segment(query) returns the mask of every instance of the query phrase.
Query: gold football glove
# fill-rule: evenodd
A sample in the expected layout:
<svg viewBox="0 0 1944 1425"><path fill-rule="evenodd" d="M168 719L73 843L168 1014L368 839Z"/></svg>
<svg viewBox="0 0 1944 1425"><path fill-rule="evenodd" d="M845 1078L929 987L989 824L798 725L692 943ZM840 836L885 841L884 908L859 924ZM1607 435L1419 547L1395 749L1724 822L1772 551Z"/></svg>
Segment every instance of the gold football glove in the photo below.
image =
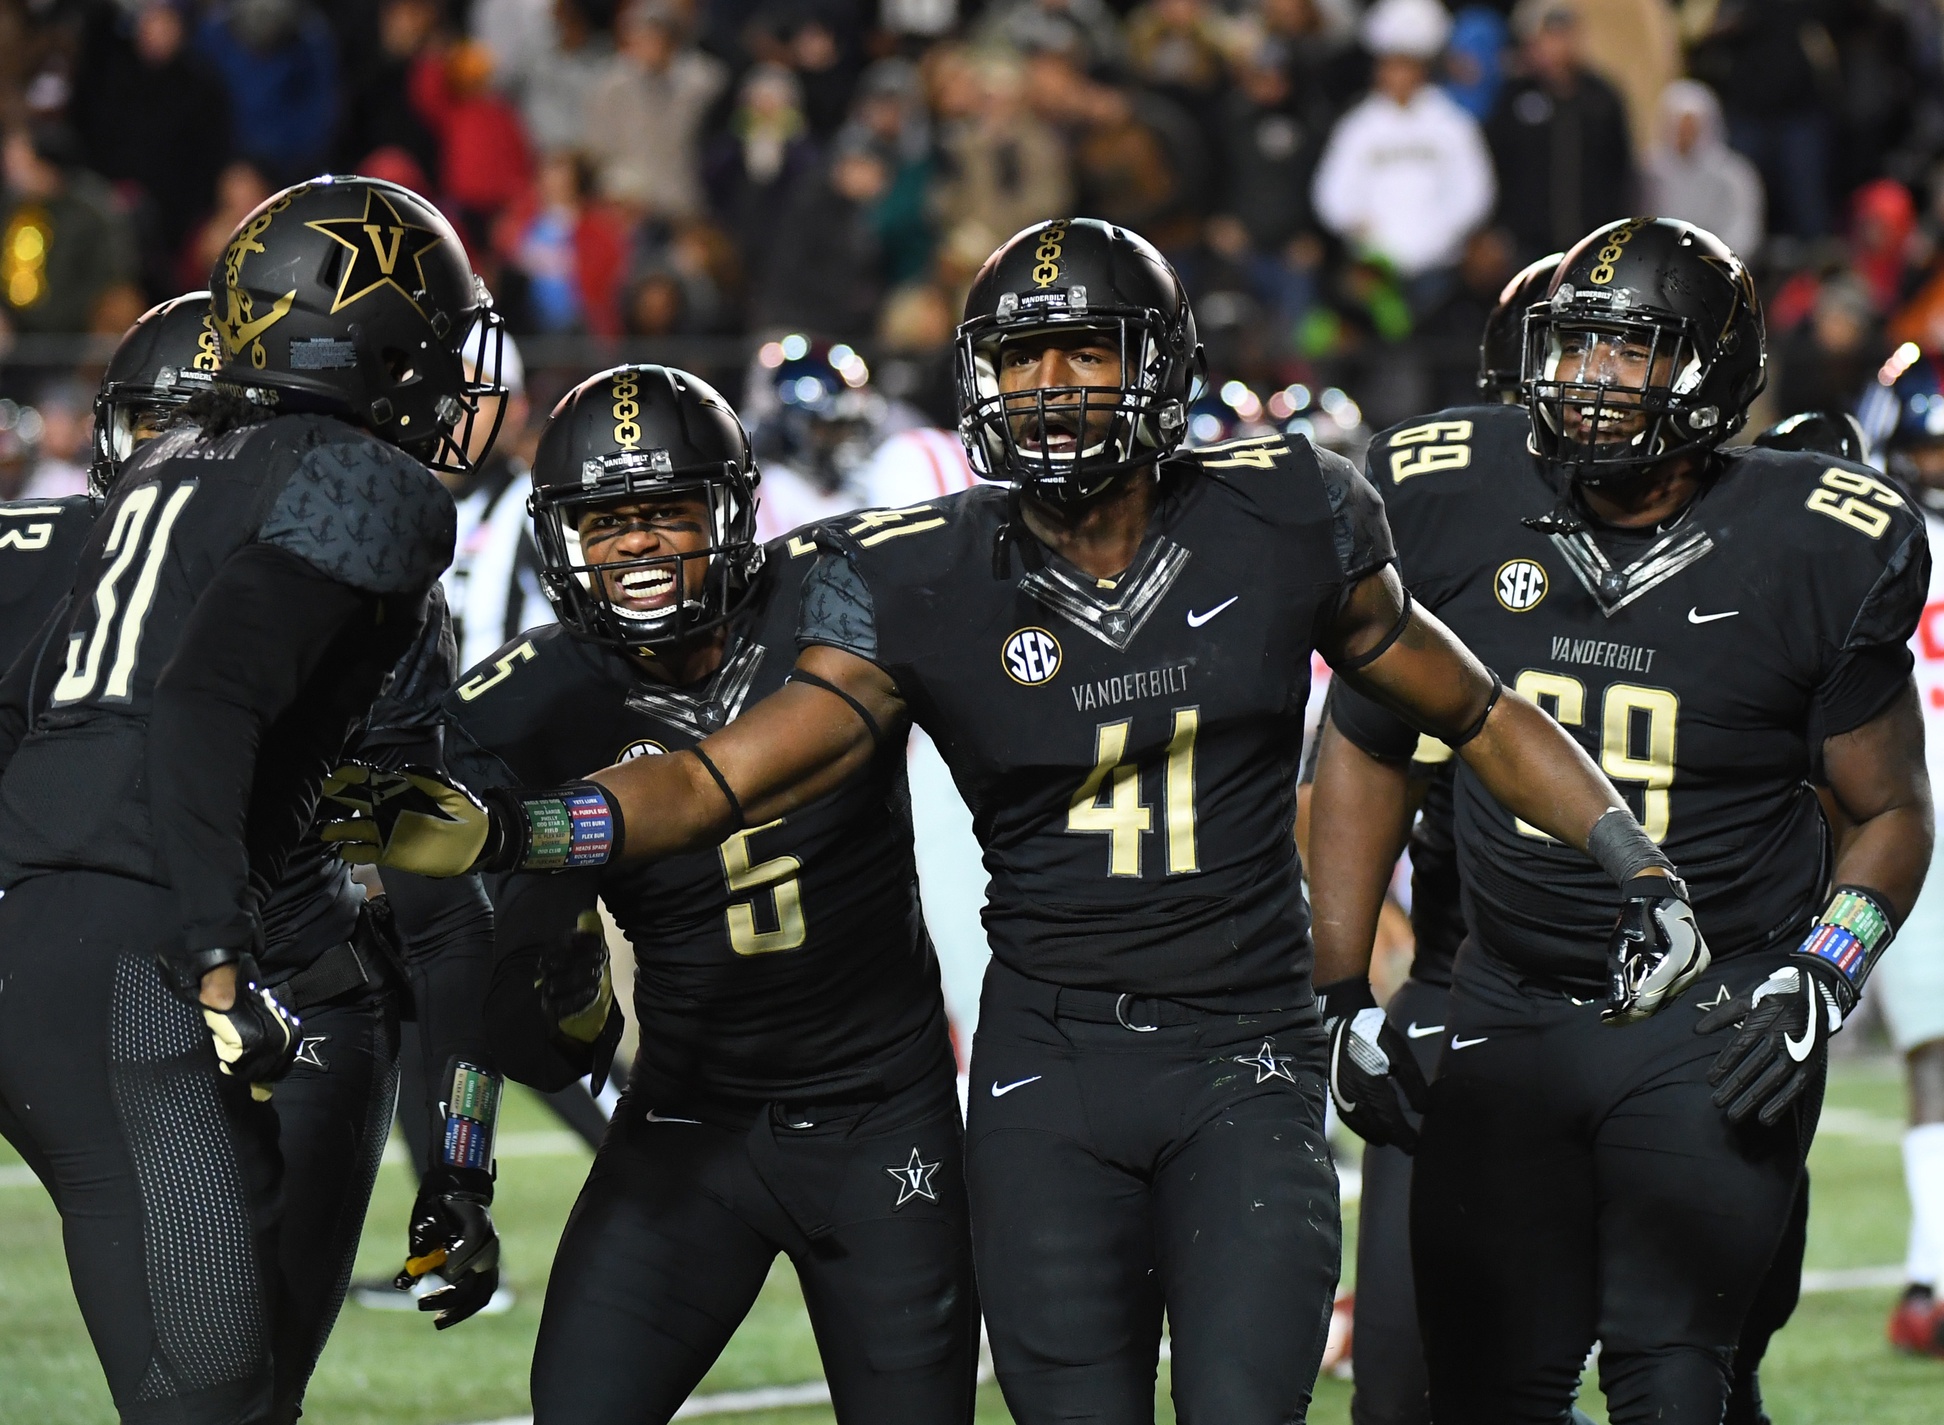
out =
<svg viewBox="0 0 1944 1425"><path fill-rule="evenodd" d="M433 877L466 875L480 864L493 838L493 819L487 807L468 789L426 769L405 768L394 771L355 761L339 766L325 781L322 794L327 821L319 831L320 839L335 844L342 859L352 865L375 865Z"/></svg>

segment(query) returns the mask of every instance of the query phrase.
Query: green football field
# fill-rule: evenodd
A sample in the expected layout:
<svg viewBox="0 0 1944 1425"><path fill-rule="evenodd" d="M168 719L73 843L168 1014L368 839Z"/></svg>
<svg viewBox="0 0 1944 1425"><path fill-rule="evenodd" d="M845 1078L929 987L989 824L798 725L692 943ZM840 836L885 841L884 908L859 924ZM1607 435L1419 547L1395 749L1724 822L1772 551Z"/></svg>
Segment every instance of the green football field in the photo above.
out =
<svg viewBox="0 0 1944 1425"><path fill-rule="evenodd" d="M1812 1289L1763 1370L1770 1408L1777 1425L1934 1425L1944 1418L1944 1363L1899 1358L1883 1343L1883 1326L1893 1287L1844 1287L1835 1272L1896 1264L1902 1257L1906 1219L1898 1151L1903 1096L1893 1063L1866 1059L1838 1065L1813 1160L1815 1193L1808 1261ZM461 1425L525 1415L527 1366L552 1248L585 1169L587 1153L534 1102L522 1096L512 1102L503 1125L498 1216L517 1302L509 1312L436 1334L427 1318L348 1305L312 1386L306 1418L327 1425ZM26 1170L0 1145L0 1425L111 1425L115 1418L67 1284L56 1214ZM819 1365L789 1267L774 1272L761 1302L699 1393L715 1394L814 1381ZM410 1190L404 1170L390 1163L382 1173L359 1263L361 1277L396 1270ZM707 1416L726 1425L812 1425L833 1419L826 1406ZM1310 1419L1335 1425L1348 1419L1349 1384L1325 1378ZM995 1387L981 1390L980 1425L1009 1421ZM1157 1419L1171 1422L1163 1365ZM1582 1404L1602 1419L1596 1390Z"/></svg>

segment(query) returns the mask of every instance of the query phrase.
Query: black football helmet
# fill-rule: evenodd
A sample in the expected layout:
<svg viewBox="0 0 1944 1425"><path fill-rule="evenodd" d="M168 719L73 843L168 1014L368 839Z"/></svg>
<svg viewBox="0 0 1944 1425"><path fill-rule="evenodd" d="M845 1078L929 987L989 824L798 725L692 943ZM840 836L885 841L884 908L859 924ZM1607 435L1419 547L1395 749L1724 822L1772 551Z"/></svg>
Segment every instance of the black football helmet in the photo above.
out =
<svg viewBox="0 0 1944 1425"><path fill-rule="evenodd" d="M757 473L744 428L727 402L707 383L685 371L656 365L622 365L590 377L561 398L547 421L534 462L530 503L545 590L562 624L584 638L624 650L667 646L714 627L735 613L746 599L764 554L755 537ZM588 512L675 492L701 492L712 514L708 543L691 554L629 559L595 565L584 556L579 528ZM678 595L665 607L642 611L626 606L629 580L651 595L671 579ZM701 594L689 594L685 570L688 560L707 560Z"/></svg>
<svg viewBox="0 0 1944 1425"><path fill-rule="evenodd" d="M1871 451L1868 440L1856 417L1842 410L1811 410L1794 414L1774 424L1759 434L1752 443L1761 447L1789 451L1810 451L1861 464L1870 464Z"/></svg>
<svg viewBox="0 0 1944 1425"><path fill-rule="evenodd" d="M319 411L347 417L434 468L456 473L471 468L465 450L483 398L501 392L498 370L502 325L453 228L431 203L395 183L357 176L323 176L282 190L257 207L235 230L211 272L212 311L226 353L221 376L278 409ZM468 375L461 353L479 326L480 368ZM505 402L495 402L491 418L496 424Z"/></svg>
<svg viewBox="0 0 1944 1425"><path fill-rule="evenodd" d="M1528 309L1547 295L1552 279L1565 254L1554 252L1531 263L1507 280L1481 334L1476 385L1481 395L1492 401L1510 402L1517 400L1521 382L1521 367L1524 345L1524 320Z"/></svg>
<svg viewBox="0 0 1944 1425"><path fill-rule="evenodd" d="M1027 228L999 247L974 278L958 333L955 367L961 432L973 470L984 478L1012 483L1051 504L1076 509L1100 497L1122 476L1176 450L1186 434L1188 405L1203 360L1194 317L1181 282L1171 265L1139 235L1099 219L1057 219ZM1119 386L1060 386L1002 394L999 388L1000 350L1021 337L1076 330L1097 333L1121 354ZM1076 439L1071 451L1055 451L1033 435L1063 428ZM1081 444L1091 417L1108 415L1105 437L1091 447Z"/></svg>
<svg viewBox="0 0 1944 1425"><path fill-rule="evenodd" d="M211 386L222 363L222 346L211 316L210 294L202 290L167 300L146 311L124 334L108 365L94 402L93 455L87 475L91 492L103 498L111 491L123 464L141 442L144 429L152 435L164 415Z"/></svg>
<svg viewBox="0 0 1944 1425"><path fill-rule="evenodd" d="M1562 260L1544 300L1525 316L1522 390L1531 418L1533 451L1579 484L1596 485L1620 482L1670 457L1715 446L1739 430L1767 375L1763 315L1747 267L1717 237L1691 224L1673 219L1633 218L1606 225L1581 240Z"/></svg>

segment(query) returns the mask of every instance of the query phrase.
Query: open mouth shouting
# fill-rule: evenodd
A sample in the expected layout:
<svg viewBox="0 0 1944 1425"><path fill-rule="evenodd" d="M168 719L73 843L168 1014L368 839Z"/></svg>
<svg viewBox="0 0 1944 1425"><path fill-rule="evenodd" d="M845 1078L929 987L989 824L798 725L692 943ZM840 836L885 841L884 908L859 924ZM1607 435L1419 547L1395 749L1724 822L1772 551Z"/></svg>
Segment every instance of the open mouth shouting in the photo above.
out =
<svg viewBox="0 0 1944 1425"><path fill-rule="evenodd" d="M1038 412L1014 417L1015 440L1021 451L1053 459L1071 459L1080 453L1082 424L1078 412L1067 413L1050 407L1043 415Z"/></svg>
<svg viewBox="0 0 1944 1425"><path fill-rule="evenodd" d="M609 574L608 579L614 604L620 612L642 614L663 612L673 607L677 600L677 577L673 561Z"/></svg>

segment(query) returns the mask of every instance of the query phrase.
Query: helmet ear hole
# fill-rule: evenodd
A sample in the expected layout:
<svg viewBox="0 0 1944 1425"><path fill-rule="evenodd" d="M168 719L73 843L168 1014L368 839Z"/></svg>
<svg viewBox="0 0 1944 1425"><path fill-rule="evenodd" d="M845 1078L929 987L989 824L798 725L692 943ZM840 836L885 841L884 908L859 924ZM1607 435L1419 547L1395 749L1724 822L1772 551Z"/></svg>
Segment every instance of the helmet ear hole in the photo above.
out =
<svg viewBox="0 0 1944 1425"><path fill-rule="evenodd" d="M412 354L395 347L386 346L381 351L381 360L389 379L393 385L400 386L414 383L420 378Z"/></svg>

